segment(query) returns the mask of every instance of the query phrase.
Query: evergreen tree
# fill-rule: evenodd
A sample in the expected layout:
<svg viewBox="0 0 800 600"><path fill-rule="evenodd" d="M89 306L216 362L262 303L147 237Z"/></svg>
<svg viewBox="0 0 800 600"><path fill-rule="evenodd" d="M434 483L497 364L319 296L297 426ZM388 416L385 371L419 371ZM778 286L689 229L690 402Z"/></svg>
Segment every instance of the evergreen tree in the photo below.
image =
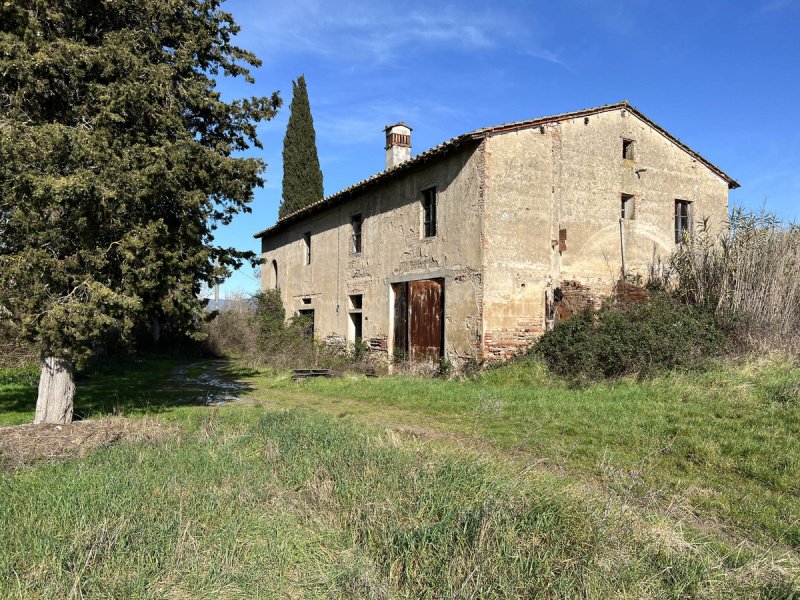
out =
<svg viewBox="0 0 800 600"><path fill-rule="evenodd" d="M323 198L323 178L318 159L314 128L305 80L302 74L293 84L293 95L290 107L290 115L284 140L283 159L283 186L282 201L279 212L281 218L293 212L303 208Z"/></svg>
<svg viewBox="0 0 800 600"><path fill-rule="evenodd" d="M214 245L214 230L248 207L265 166L259 159L233 156L252 146L261 147L256 135L256 123L273 117L281 101L277 94L225 102L216 90L214 77L221 74L253 81L247 68L261 64L254 55L231 44L238 29L231 15L220 10L221 0L17 0L0 4L0 218L0 317L18 336L36 342L43 360L35 422L66 422L72 418L73 369L90 355L94 345L112 332L125 339L136 325L158 321L177 331L194 333L203 302L198 298L202 282L214 285L253 254Z"/></svg>

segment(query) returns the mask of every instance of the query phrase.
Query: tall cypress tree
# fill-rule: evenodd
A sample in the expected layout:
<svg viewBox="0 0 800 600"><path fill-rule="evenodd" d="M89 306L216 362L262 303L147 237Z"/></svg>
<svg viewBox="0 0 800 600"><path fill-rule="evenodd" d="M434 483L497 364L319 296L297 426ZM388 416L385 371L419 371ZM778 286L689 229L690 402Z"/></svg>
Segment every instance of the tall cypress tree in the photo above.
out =
<svg viewBox="0 0 800 600"><path fill-rule="evenodd" d="M293 84L293 96L290 108L290 116L284 141L283 158L283 188L282 201L279 212L280 219L321 199L323 195L323 178L319 163L315 138L315 133L305 80L302 74Z"/></svg>

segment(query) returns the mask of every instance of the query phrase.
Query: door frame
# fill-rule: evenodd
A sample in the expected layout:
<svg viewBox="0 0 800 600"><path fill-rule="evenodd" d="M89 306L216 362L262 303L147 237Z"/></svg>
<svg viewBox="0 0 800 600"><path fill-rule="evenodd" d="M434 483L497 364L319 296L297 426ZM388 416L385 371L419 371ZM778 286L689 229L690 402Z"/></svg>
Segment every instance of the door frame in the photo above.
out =
<svg viewBox="0 0 800 600"><path fill-rule="evenodd" d="M388 302L387 310L388 322L387 349L390 359L394 356L395 339L394 332L395 317L394 312L395 297L394 284L405 283L416 281L434 279L442 280L442 358L448 358L447 343L448 336L447 305L448 295L447 291L448 285L454 281L454 273L449 269L437 269L422 273L406 274L387 277L386 282Z"/></svg>

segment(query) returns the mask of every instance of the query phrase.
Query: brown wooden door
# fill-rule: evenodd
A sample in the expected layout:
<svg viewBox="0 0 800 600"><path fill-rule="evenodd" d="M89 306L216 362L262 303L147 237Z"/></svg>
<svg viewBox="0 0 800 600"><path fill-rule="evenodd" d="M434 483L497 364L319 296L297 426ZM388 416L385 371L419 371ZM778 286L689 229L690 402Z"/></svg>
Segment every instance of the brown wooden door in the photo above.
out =
<svg viewBox="0 0 800 600"><path fill-rule="evenodd" d="M408 328L409 349L412 360L437 359L442 356L444 335L443 304L443 285L441 280L419 280L408 283L408 307L409 311Z"/></svg>

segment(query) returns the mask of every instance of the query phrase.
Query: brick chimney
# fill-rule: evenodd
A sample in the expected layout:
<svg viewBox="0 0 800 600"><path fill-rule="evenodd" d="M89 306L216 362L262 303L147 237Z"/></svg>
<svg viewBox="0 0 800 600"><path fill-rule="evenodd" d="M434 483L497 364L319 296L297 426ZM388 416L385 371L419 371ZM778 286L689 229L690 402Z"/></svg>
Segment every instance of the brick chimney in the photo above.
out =
<svg viewBox="0 0 800 600"><path fill-rule="evenodd" d="M393 125L390 125L385 128L386 138L386 170L390 169L411 158L411 128L402 121Z"/></svg>

